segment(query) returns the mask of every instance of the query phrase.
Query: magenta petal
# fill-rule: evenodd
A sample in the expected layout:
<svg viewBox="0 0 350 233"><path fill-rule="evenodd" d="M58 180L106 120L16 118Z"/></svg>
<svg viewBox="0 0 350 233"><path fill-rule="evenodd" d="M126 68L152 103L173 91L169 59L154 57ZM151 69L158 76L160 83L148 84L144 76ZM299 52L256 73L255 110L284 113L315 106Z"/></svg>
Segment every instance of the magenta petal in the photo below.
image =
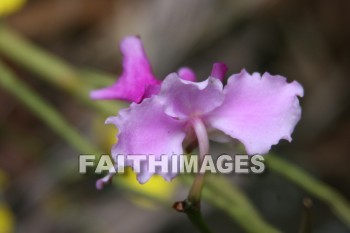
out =
<svg viewBox="0 0 350 233"><path fill-rule="evenodd" d="M286 78L279 76L274 76L266 73L261 77L259 73L250 74L243 70L240 74L234 75L229 78L227 86L224 89L225 99L222 105L211 113L208 121L211 126L241 141L244 145L248 154L265 154L270 150L271 146L277 144L281 138L291 141L291 135L295 127L301 116L301 108L299 104L298 96L303 97L303 87L297 82L287 83Z"/></svg>
<svg viewBox="0 0 350 233"><path fill-rule="evenodd" d="M217 62L219 63L214 63L213 66L211 73L211 77L214 77L222 81L228 70L228 68L225 63Z"/></svg>
<svg viewBox="0 0 350 233"><path fill-rule="evenodd" d="M159 96L164 101L165 111L169 116L175 117L179 119L186 119L190 117L196 117L204 115L209 112L221 105L224 99L223 88L222 82L215 78L210 77L206 80L202 82L193 82L184 80L179 77L176 73L172 73L167 76L163 82Z"/></svg>
<svg viewBox="0 0 350 233"><path fill-rule="evenodd" d="M178 75L184 80L195 82L196 80L196 76L193 70L187 67L183 67L178 70Z"/></svg>
<svg viewBox="0 0 350 233"><path fill-rule="evenodd" d="M106 120L106 124L115 124L119 131L117 136L118 140L117 144L112 149L112 156L123 155L148 155L152 154L157 158L161 155L171 156L174 154L179 155L183 153L182 143L185 137L184 123L174 119L165 114L164 110L159 98L156 96L146 99L140 104L133 104L127 109L121 110L117 117L111 117ZM144 183L153 175L147 171L145 163L142 165L143 171L137 175L138 180L140 183ZM168 172L170 173L157 173L164 177L164 179L169 180L173 178L176 174Z"/></svg>
<svg viewBox="0 0 350 233"><path fill-rule="evenodd" d="M121 45L121 51L123 55L123 71L119 79L112 86L98 90L92 91L90 95L92 99L117 99L135 102L141 102L147 89L151 86L156 85L160 83L154 76L151 69L151 66L147 57L144 50L143 45L139 37L134 36L130 36L122 40Z"/></svg>

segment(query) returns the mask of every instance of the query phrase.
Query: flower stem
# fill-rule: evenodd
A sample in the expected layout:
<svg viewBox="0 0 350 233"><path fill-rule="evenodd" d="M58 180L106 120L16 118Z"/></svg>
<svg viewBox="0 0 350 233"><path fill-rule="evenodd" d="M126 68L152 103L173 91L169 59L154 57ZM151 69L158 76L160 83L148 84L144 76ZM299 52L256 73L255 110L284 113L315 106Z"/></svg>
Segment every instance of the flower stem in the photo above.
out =
<svg viewBox="0 0 350 233"><path fill-rule="evenodd" d="M198 173L195 178L190 189L187 199L181 202L176 202L173 206L177 211L186 213L188 217L191 222L200 232L205 233L209 233L211 232L202 216L201 209L201 194L203 189L205 173ZM205 155L209 153L209 141L207 133L206 128L202 120L198 118L193 120L193 128L198 141L199 149L199 158L200 156L199 164L199 168L202 165Z"/></svg>
<svg viewBox="0 0 350 233"><path fill-rule="evenodd" d="M209 141L207 133L206 128L202 120L196 118L193 122L193 126L198 143L199 147L199 154L200 158L199 167L201 167L205 154L206 156L209 152ZM205 173L198 173L196 176L194 181L191 187L188 197L188 199L190 202L195 204L200 203L201 195L203 187L204 181Z"/></svg>
<svg viewBox="0 0 350 233"><path fill-rule="evenodd" d="M86 153L99 155L99 151L93 146L67 123L63 117L52 107L33 91L18 79L13 72L9 69L0 61L0 86L8 91L21 101L33 112L52 128L61 136L71 143L70 144L82 153L86 154Z"/></svg>
<svg viewBox="0 0 350 233"><path fill-rule="evenodd" d="M29 69L33 73L38 75L37 77L42 79L63 90L73 95L86 104L107 116L112 115L116 113L116 107L114 103L98 101L100 102L91 101L89 97L89 90L96 88L96 86L89 85L87 81L92 79L90 78L86 78L86 74L91 72L84 71L80 73L80 71L74 67L68 64L58 57L43 50L26 40L0 22L0 53L11 60L24 67ZM84 79L81 73L84 73ZM104 80L109 77L108 75ZM103 75L99 75L100 78Z"/></svg>

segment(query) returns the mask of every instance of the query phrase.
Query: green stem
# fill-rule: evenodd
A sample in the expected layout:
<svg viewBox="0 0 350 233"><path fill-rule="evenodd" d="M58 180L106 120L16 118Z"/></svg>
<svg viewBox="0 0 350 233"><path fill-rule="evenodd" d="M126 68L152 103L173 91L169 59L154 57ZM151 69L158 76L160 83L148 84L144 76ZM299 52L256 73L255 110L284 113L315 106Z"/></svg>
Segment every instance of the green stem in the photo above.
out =
<svg viewBox="0 0 350 233"><path fill-rule="evenodd" d="M104 87L112 85L116 80L116 77L113 75L108 74L100 72L95 70L89 69L82 69L80 72L81 77L85 77L87 82L93 87L96 88L104 88Z"/></svg>
<svg viewBox="0 0 350 233"><path fill-rule="evenodd" d="M23 83L0 61L0 85L20 100L32 111L38 116L61 136L65 138L72 145L79 151L82 153L95 154L97 155L98 151L78 133L68 124L65 121L58 113L57 111L48 104L43 101L39 96Z"/></svg>
<svg viewBox="0 0 350 233"><path fill-rule="evenodd" d="M268 168L291 181L311 194L321 200L325 202L342 221L350 228L350 203L341 195L328 185L314 178L309 174L298 167L289 163L281 158L277 156L273 155L269 155L264 157Z"/></svg>
<svg viewBox="0 0 350 233"><path fill-rule="evenodd" d="M107 115L116 115L116 105L109 102L97 102L89 100L89 90L94 88L85 81L81 76L81 73L57 57L44 51L25 40L2 24L0 24L0 53L13 60L17 63L28 69L39 77L52 84L75 96L86 104Z"/></svg>

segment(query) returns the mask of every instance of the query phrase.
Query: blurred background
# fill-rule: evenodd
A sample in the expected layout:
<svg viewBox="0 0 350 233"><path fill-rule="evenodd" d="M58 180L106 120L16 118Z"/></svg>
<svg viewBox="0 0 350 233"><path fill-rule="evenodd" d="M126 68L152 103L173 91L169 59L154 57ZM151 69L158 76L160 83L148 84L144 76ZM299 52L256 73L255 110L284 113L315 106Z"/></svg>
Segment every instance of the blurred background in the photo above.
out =
<svg viewBox="0 0 350 233"><path fill-rule="evenodd" d="M294 133L292 144L283 142L272 149L275 153L302 167L319 179L333 187L345 197L350 199L350 154L347 147L350 141L350 78L350 1L346 0L216 0L148 0L28 0L22 8L10 15L3 15L1 21L9 28L18 32L25 38L41 48L59 57L74 67L81 69L97 70L112 74L117 77L121 70L120 39L127 35L140 34L156 75L160 78L184 65L193 68L202 80L208 76L213 62L222 61L229 65L229 73L238 73L243 67L250 72L268 72L285 76L291 81L296 80L304 86L305 96L302 100L303 116ZM31 111L4 89L0 88L0 233L18 232L23 233L117 232L128 233L145 232L196 232L186 218L169 207L158 206L137 198L116 185L111 185L99 192L95 188L96 175L71 174L68 170L77 170L79 152L68 144ZM305 191L277 175L268 171L261 176L232 174L228 178L239 185L257 208L265 220L285 232L297 233L303 213L301 202L304 197L309 196ZM114 139L115 130L103 124L104 117L87 107L63 90L45 81L36 74L0 52L0 59L10 66L20 79L59 111L79 132L104 147L107 154ZM349 232L348 228L336 217L324 203L313 198L314 233ZM205 217L216 232L244 232L235 222L223 213L205 203L204 208ZM158 184L146 188L171 202L185 197L187 188L175 183L164 185L160 180ZM121 104L117 103L112 111L116 113ZM0 0L0 5L7 0Z"/></svg>

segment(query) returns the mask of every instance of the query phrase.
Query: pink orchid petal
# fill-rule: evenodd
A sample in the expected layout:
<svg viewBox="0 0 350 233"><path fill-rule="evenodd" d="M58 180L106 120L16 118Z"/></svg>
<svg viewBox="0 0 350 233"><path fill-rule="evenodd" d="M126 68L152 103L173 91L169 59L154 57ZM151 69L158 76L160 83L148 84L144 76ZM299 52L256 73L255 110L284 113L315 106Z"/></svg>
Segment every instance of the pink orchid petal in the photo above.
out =
<svg viewBox="0 0 350 233"><path fill-rule="evenodd" d="M183 153L182 143L185 137L184 123L181 121L175 120L164 113L164 108L160 100L157 96L151 97L153 98L146 99L140 104L133 103L128 109L121 110L118 116L114 117L109 117L106 121L107 124L115 124L119 131L117 136L118 142L112 149L112 156L123 155L153 155L157 158L161 155L165 155L172 156L173 154L178 155ZM137 175L137 178L140 183L145 183L153 174L147 171L146 164L142 164L142 172ZM164 179L171 180L176 174L170 172L165 174L156 172L156 174L162 175Z"/></svg>
<svg viewBox="0 0 350 233"><path fill-rule="evenodd" d="M183 67L178 70L178 75L184 80L195 82L196 81L196 77L195 72L191 69L187 67Z"/></svg>
<svg viewBox="0 0 350 233"><path fill-rule="evenodd" d="M152 72L151 66L147 57L144 50L142 42L139 37L134 36L130 36L122 40L121 45L121 51L123 55L123 71L119 79L112 86L98 90L92 91L90 95L92 99L117 99L135 102L140 103L143 98L147 88L154 85L159 85L160 81L156 80L156 79Z"/></svg>
<svg viewBox="0 0 350 233"><path fill-rule="evenodd" d="M228 70L228 68L226 64L219 62L218 63L214 63L213 66L210 77L214 77L222 81Z"/></svg>
<svg viewBox="0 0 350 233"><path fill-rule="evenodd" d="M300 119L301 115L301 108L299 104L298 96L303 97L303 87L297 82L287 83L286 78L279 76L274 76L266 73L261 77L259 73L250 74L243 70L240 74L234 75L229 78L228 83L224 90L225 95L225 99L222 105L211 113L208 119L208 123L213 127L241 141L244 145L248 154L264 154L268 152L272 145L277 144L281 138L291 141L291 135L295 126Z"/></svg>
<svg viewBox="0 0 350 233"><path fill-rule="evenodd" d="M162 84L161 90L159 96L163 99L165 108L165 112L170 116L180 119L186 119L190 117L197 117L205 114L211 111L221 105L224 99L223 88L222 82L215 78L209 78L202 82L193 82L184 80L179 77L176 73L172 73L166 77Z"/></svg>

